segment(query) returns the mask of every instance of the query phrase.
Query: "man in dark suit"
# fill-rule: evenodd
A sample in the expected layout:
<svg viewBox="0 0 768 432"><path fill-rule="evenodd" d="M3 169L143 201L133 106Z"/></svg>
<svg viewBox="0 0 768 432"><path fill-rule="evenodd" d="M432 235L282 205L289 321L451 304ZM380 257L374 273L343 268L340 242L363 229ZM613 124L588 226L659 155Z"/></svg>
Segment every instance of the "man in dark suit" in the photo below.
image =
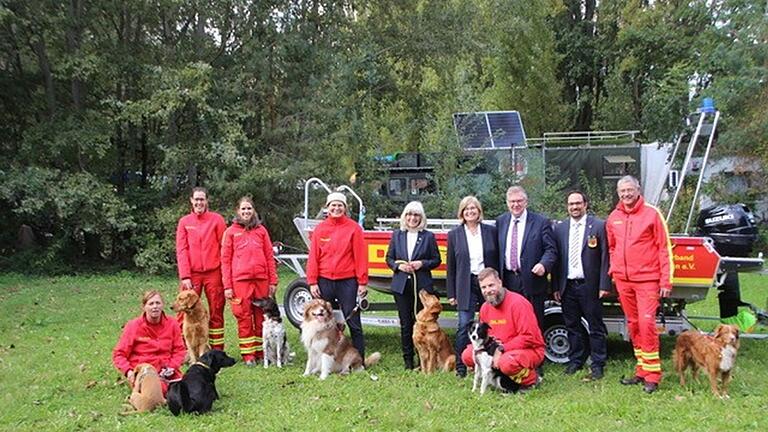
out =
<svg viewBox="0 0 768 432"><path fill-rule="evenodd" d="M500 268L504 286L521 294L529 300L533 306L539 326L543 331L544 304L548 291L547 275L554 267L558 256L549 219L542 215L527 210L528 199L526 191L521 186L512 186L507 190L506 199L509 211L496 219L499 246Z"/></svg>
<svg viewBox="0 0 768 432"><path fill-rule="evenodd" d="M570 375L582 368L591 351L591 380L602 379L607 354L606 341L607 332L603 319L601 298L609 294L611 283L608 273L609 261L604 220L587 214L588 200L584 193L579 191L572 191L567 196L567 210L570 217L556 225L554 232L559 258L557 267L553 274L554 299L561 301L565 325L567 329L570 346L569 356L570 360L565 372ZM582 325L582 318L588 323L589 329L588 334Z"/></svg>

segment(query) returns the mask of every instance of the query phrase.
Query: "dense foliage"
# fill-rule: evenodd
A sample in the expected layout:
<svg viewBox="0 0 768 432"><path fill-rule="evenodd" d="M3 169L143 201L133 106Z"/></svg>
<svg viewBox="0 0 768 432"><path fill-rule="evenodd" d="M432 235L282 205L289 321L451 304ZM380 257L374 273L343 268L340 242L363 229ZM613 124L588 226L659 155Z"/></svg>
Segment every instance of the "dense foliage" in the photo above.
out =
<svg viewBox="0 0 768 432"><path fill-rule="evenodd" d="M189 187L202 184L211 190L212 206L230 218L237 197L251 193L276 240L293 238L292 217L301 210L301 181L313 175L337 184L362 171L372 178L375 156L401 151L438 152L445 157L434 178L440 187L429 212L450 217L460 194L474 192L472 183L456 179L472 168L462 166L450 118L457 111L516 109L522 113L528 137L559 130L640 129L647 139L671 139L702 96L714 96L725 116L717 151L757 153L768 161L768 101L765 2L738 0L549 0L543 1L463 0L216 0L92 1L3 0L0 4L0 166L0 254L3 266L21 270L102 263L164 271L173 265L173 233L177 218L186 211ZM512 177L501 172L492 191L498 195ZM542 189L540 202L550 203L557 190ZM504 207L500 198L486 199L493 211ZM360 188L370 193L375 187L363 183Z"/></svg>

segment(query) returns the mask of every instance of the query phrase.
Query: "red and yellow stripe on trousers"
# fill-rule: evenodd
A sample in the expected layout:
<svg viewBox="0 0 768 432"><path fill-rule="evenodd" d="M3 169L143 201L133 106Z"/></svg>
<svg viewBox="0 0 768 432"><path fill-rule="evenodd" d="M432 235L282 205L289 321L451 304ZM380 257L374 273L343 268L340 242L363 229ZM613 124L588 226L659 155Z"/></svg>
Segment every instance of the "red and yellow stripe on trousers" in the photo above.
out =
<svg viewBox="0 0 768 432"><path fill-rule="evenodd" d="M239 346L241 355L245 358L250 358L254 357L259 356L263 349L262 346L263 341L261 337L255 336L250 336L252 337L239 338Z"/></svg>
<svg viewBox="0 0 768 432"><path fill-rule="evenodd" d="M212 349L223 350L224 346L224 327L220 328L209 328L209 338L208 342Z"/></svg>

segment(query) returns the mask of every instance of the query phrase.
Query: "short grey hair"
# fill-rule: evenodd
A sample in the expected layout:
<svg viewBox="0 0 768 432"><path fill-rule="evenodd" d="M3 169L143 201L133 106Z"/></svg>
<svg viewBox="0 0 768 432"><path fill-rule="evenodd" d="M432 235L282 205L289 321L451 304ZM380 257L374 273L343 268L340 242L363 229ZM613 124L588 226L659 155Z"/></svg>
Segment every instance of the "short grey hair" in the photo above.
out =
<svg viewBox="0 0 768 432"><path fill-rule="evenodd" d="M401 215L400 220L400 230L405 231L407 230L407 226L406 219L407 214L412 213L419 214L421 217L420 223L416 228L419 232L426 228L427 223L427 219L422 204L418 201L410 201L405 207Z"/></svg>
<svg viewBox="0 0 768 432"><path fill-rule="evenodd" d="M639 189L640 185L639 181L635 177L630 175L628 175L621 177L617 182L617 188L623 183L632 183L635 187Z"/></svg>
<svg viewBox="0 0 768 432"><path fill-rule="evenodd" d="M515 186L511 186L507 189L506 196L507 197L511 194L515 193L519 193L523 195L526 200L528 200L528 196L526 191L525 190L522 186L514 185Z"/></svg>

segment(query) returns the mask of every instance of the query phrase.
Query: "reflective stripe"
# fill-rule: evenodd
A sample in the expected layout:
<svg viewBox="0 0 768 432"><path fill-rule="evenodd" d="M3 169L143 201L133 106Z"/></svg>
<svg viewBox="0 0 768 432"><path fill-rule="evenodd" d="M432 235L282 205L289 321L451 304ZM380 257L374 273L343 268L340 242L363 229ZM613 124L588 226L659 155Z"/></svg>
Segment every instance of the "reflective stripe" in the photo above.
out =
<svg viewBox="0 0 768 432"><path fill-rule="evenodd" d="M254 336L254 337L243 338L239 338L239 343L242 344L255 343L253 342L261 341L261 338L258 338Z"/></svg>
<svg viewBox="0 0 768 432"><path fill-rule="evenodd" d="M223 335L225 329L223 328L210 328L209 331L209 335Z"/></svg>
<svg viewBox="0 0 768 432"><path fill-rule="evenodd" d="M519 384L526 378L527 378L530 372L531 371L527 368L523 368L517 373L509 377L515 382Z"/></svg>
<svg viewBox="0 0 768 432"><path fill-rule="evenodd" d="M661 364L646 364L644 365L643 365L642 369L649 372L660 372L661 370Z"/></svg>
<svg viewBox="0 0 768 432"><path fill-rule="evenodd" d="M263 350L261 346L255 346L253 347L240 347L240 353L243 354L250 354L258 351L262 351Z"/></svg>

